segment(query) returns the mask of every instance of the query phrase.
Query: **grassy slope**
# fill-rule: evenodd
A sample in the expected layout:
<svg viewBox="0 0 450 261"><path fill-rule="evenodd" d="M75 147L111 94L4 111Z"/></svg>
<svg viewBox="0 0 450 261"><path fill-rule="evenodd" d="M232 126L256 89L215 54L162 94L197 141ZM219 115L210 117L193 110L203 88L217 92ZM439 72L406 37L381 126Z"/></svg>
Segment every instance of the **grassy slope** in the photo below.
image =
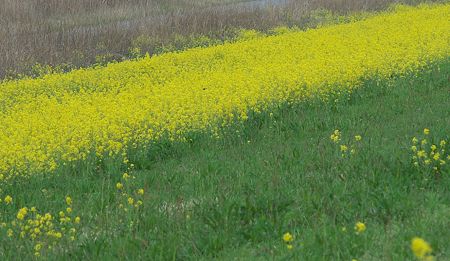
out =
<svg viewBox="0 0 450 261"><path fill-rule="evenodd" d="M137 187L144 187L146 191L143 209L137 216L124 215L119 209L115 185L120 179L121 171L114 169L93 174L81 169L76 174L51 177L37 177L3 187L4 194L12 194L15 206L6 209L4 219L10 219L22 205L33 206L55 213L64 207L64 197L69 194L74 200L74 212L82 216L82 228L78 241L66 246L65 258L111 259L211 259L290 259L294 257L304 260L412 260L408 244L413 236L421 236L431 243L435 253L442 261L450 258L449 230L450 224L450 178L448 165L443 176L437 180L423 175L412 166L409 151L411 136L420 135L424 127L431 128L431 137L448 139L450 132L450 95L449 91L450 63L446 62L424 73L420 77L410 76L386 82L371 81L350 96L341 96L337 102L308 102L276 109L272 114L256 115L245 124L228 129L221 139L210 138L205 134L193 135L193 141L188 144L161 143L150 151L151 155L134 160ZM360 133L363 139L354 157L342 159L338 146L330 142L329 135L336 129L341 129L345 141ZM24 257L33 252L19 249L23 242L2 238L0 252L5 258ZM295 235L294 250L288 251L280 238L287 230ZM361 235L355 235L352 228L357 221L364 221L368 229ZM134 220L135 228L129 228L130 220Z"/></svg>

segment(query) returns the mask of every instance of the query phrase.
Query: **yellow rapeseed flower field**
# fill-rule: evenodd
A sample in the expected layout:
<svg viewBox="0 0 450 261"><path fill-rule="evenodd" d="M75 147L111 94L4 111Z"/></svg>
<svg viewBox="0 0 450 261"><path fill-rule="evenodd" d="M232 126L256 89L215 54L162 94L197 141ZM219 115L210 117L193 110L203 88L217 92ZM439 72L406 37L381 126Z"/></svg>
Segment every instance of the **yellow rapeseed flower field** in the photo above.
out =
<svg viewBox="0 0 450 261"><path fill-rule="evenodd" d="M362 21L299 32L294 32L211 47L195 49L109 65L103 68L80 69L69 73L48 75L38 79L25 79L0 83L0 174L5 178L55 170L62 162L81 160L94 153L100 156L121 153L127 148L159 139L165 134L174 139L181 139L186 132L216 128L236 118L246 120L248 110L261 111L276 103L295 102L317 94L325 98L328 94L354 88L367 77L387 77L416 70L430 62L448 57L450 53L450 4L413 7L398 6L394 11L380 14Z"/></svg>

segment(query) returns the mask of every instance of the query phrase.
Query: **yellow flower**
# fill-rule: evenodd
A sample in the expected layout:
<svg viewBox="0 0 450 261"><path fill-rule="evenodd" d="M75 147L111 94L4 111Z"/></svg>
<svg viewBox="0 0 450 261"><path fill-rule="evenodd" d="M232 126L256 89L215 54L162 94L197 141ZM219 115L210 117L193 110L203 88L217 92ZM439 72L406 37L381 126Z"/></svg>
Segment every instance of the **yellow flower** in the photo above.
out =
<svg viewBox="0 0 450 261"><path fill-rule="evenodd" d="M427 144L427 140L425 139L424 138L421 142L422 145L426 145Z"/></svg>
<svg viewBox="0 0 450 261"><path fill-rule="evenodd" d="M425 128L423 131L424 134L427 135L431 132L430 131L428 128Z"/></svg>
<svg viewBox="0 0 450 261"><path fill-rule="evenodd" d="M60 217L63 218L65 217L65 213L62 211L60 211L59 214Z"/></svg>
<svg viewBox="0 0 450 261"><path fill-rule="evenodd" d="M17 219L22 220L23 220L26 215L27 215L28 210L25 206L24 208L22 208L18 211L17 215Z"/></svg>
<svg viewBox="0 0 450 261"><path fill-rule="evenodd" d="M73 210L69 207L66 209L67 213L71 213L72 211Z"/></svg>
<svg viewBox="0 0 450 261"><path fill-rule="evenodd" d="M341 144L340 149L342 152L346 152L348 149L349 148L345 145L342 145Z"/></svg>
<svg viewBox="0 0 450 261"><path fill-rule="evenodd" d="M362 140L362 136L358 135L356 135L355 138L356 141L361 141Z"/></svg>
<svg viewBox="0 0 450 261"><path fill-rule="evenodd" d="M292 250L293 249L293 245L291 244L287 244L287 248L288 250Z"/></svg>
<svg viewBox="0 0 450 261"><path fill-rule="evenodd" d="M430 256L432 252L432 249L430 245L423 239L418 237L414 237L411 242L411 247L412 251L416 257L422 260L425 258Z"/></svg>
<svg viewBox="0 0 450 261"><path fill-rule="evenodd" d="M123 179L126 180L131 176L127 173L124 173L122 176Z"/></svg>
<svg viewBox="0 0 450 261"><path fill-rule="evenodd" d="M127 200L130 205L133 205L134 201L134 199L130 197L129 196L128 200Z"/></svg>
<svg viewBox="0 0 450 261"><path fill-rule="evenodd" d="M411 146L411 150L414 152L418 151L417 150L417 147L415 146Z"/></svg>
<svg viewBox="0 0 450 261"><path fill-rule="evenodd" d="M116 184L116 188L119 190L121 190L123 188L123 184L119 182Z"/></svg>
<svg viewBox="0 0 450 261"><path fill-rule="evenodd" d="M327 100L339 85L349 90L361 84L364 76L376 74L384 79L394 75L402 75L411 71L418 71L429 62L448 56L448 5L426 5L417 7L403 7L401 11L384 12L359 22L311 30L255 39L248 41L193 50L109 65L101 68L75 70L69 73L57 73L38 79L27 78L15 81L4 81L0 83L1 110L0 147L0 172L9 176L49 172L61 165L86 159L89 150L101 158L108 155L118 156L132 144L142 145L159 140L167 135L170 140L181 140L186 132L209 130L211 124L226 126L235 119L248 119L247 112L262 110L272 104L294 103L316 96ZM338 142L340 134L338 129L331 140ZM318 43L333 42L333 48ZM73 91L74 83L79 91ZM161 68L151 71L147 68ZM129 158L123 157L125 163Z"/></svg>
<svg viewBox="0 0 450 261"><path fill-rule="evenodd" d="M365 224L361 222L357 222L355 225L354 230L355 228L355 230L358 234L364 232L366 230L366 226Z"/></svg>
<svg viewBox="0 0 450 261"><path fill-rule="evenodd" d="M50 213L46 213L44 216L45 220L49 220L47 221L52 220L52 215Z"/></svg>
<svg viewBox="0 0 450 261"><path fill-rule="evenodd" d="M138 189L137 194L142 195L144 194L144 189Z"/></svg>
<svg viewBox="0 0 450 261"><path fill-rule="evenodd" d="M38 244L35 245L34 250L37 252L41 250L42 246L39 242Z"/></svg>
<svg viewBox="0 0 450 261"><path fill-rule="evenodd" d="M7 231L7 235L8 237L12 237L13 235L13 230L12 229L8 229Z"/></svg>
<svg viewBox="0 0 450 261"><path fill-rule="evenodd" d="M437 146L433 144L432 144L430 148L431 148L432 151L435 151L437 148Z"/></svg>
<svg viewBox="0 0 450 261"><path fill-rule="evenodd" d="M36 212L37 211L36 207L31 207L30 211L31 209L31 212Z"/></svg>
<svg viewBox="0 0 450 261"><path fill-rule="evenodd" d="M418 140L416 137L413 137L412 140L413 144L417 144Z"/></svg>
<svg viewBox="0 0 450 261"><path fill-rule="evenodd" d="M423 150L421 150L417 152L417 155L419 158L426 157L426 152Z"/></svg>
<svg viewBox="0 0 450 261"><path fill-rule="evenodd" d="M7 195L4 200L6 204L11 204L13 199L12 198L11 196Z"/></svg>
<svg viewBox="0 0 450 261"><path fill-rule="evenodd" d="M77 216L74 221L76 224L79 224L81 219L79 218L81 217Z"/></svg>
<svg viewBox="0 0 450 261"><path fill-rule="evenodd" d="M433 157L434 160L437 161L440 159L440 153L438 152L436 152Z"/></svg>
<svg viewBox="0 0 450 261"><path fill-rule="evenodd" d="M67 196L66 199L66 204L70 206L72 204L72 200L71 197Z"/></svg>
<svg viewBox="0 0 450 261"><path fill-rule="evenodd" d="M289 243L293 241L293 235L288 232L283 235L283 240L284 242Z"/></svg>
<svg viewBox="0 0 450 261"><path fill-rule="evenodd" d="M339 142L340 139L339 136L335 136L337 135L332 134L330 137L331 140L336 143Z"/></svg>
<svg viewBox="0 0 450 261"><path fill-rule="evenodd" d="M440 143L440 147L444 147L446 145L446 141L445 140L441 140Z"/></svg>
<svg viewBox="0 0 450 261"><path fill-rule="evenodd" d="M338 143L340 140L340 132L339 130L335 130L333 134L330 137L330 138L333 142Z"/></svg>

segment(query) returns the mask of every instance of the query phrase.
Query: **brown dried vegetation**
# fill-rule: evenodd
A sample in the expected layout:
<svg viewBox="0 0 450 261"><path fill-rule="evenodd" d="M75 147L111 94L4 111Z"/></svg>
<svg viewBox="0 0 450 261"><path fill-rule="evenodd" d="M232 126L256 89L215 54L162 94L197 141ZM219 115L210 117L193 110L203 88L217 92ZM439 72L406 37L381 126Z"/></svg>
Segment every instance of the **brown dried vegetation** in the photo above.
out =
<svg viewBox="0 0 450 261"><path fill-rule="evenodd" d="M0 7L0 79L20 73L33 74L31 69L34 64L59 65L67 69L134 57L129 48L134 46L139 47L139 51L153 54L161 52L165 46L180 37L205 35L218 41L231 38L236 28L249 28L263 30L280 25L301 26L308 24L308 15L312 10L325 9L343 13L358 10L371 10L383 8L394 2L405 2L414 4L421 1L381 0L271 0L248 1L242 0L129 0L125 1L119 0L1 0Z"/></svg>

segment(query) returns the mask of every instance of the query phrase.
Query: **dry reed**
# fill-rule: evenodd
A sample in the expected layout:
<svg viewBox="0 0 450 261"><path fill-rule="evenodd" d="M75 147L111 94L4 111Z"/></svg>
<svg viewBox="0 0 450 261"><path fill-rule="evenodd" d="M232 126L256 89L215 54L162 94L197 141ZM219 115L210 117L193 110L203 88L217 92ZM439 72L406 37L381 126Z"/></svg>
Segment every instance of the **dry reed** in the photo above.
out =
<svg viewBox="0 0 450 261"><path fill-rule="evenodd" d="M398 0L274 0L247 1L239 0L200 0L196 1L182 0L54 0L29 0L25 1L9 0L0 0L0 79L18 73L30 73L30 69L34 64L55 65L67 64L68 68L88 66L99 61L99 57L109 60L122 60L130 57L130 48L135 40L145 35L145 51L151 54L180 35L208 35L213 38L223 40L232 28L250 28L262 30L280 25L299 26L307 22L310 11L322 8L342 13L358 10L371 10L383 8L394 2L406 2ZM405 1L411 3L419 1Z"/></svg>

